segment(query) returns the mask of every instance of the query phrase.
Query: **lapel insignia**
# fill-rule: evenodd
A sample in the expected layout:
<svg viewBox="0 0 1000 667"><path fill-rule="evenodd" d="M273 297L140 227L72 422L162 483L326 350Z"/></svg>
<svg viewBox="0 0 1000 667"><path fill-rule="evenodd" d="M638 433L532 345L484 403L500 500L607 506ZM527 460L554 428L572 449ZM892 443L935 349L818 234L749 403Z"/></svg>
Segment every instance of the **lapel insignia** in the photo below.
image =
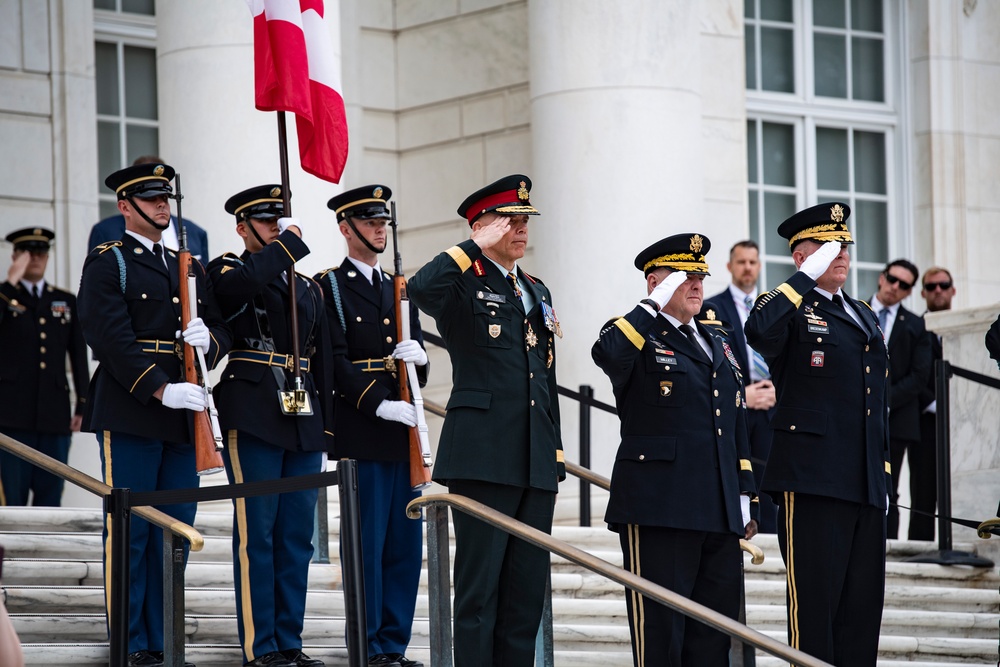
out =
<svg viewBox="0 0 1000 667"><path fill-rule="evenodd" d="M141 255L143 252L143 248L139 247L137 247L132 251L137 255Z"/></svg>
<svg viewBox="0 0 1000 667"><path fill-rule="evenodd" d="M665 397L671 396L672 392L672 381L660 381L660 396Z"/></svg>
<svg viewBox="0 0 1000 667"><path fill-rule="evenodd" d="M529 322L525 338L527 347L532 348L537 345L538 339L530 323Z"/></svg>
<svg viewBox="0 0 1000 667"><path fill-rule="evenodd" d="M350 278L354 278L357 276L357 272L354 270L348 270L346 275Z"/></svg>
<svg viewBox="0 0 1000 667"><path fill-rule="evenodd" d="M499 337L501 333L501 324L491 324L488 328L488 332L491 338L495 339Z"/></svg>

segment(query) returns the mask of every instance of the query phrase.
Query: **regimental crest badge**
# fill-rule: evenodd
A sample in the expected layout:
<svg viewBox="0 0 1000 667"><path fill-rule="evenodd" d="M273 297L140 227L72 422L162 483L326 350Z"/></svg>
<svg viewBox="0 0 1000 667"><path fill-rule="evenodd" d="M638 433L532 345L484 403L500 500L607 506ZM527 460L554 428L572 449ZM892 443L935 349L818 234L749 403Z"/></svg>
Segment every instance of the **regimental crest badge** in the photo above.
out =
<svg viewBox="0 0 1000 667"><path fill-rule="evenodd" d="M517 195L519 200L523 201L527 201L529 198L529 193L526 187L526 182L521 180L520 185L517 191Z"/></svg>
<svg viewBox="0 0 1000 667"><path fill-rule="evenodd" d="M270 196L276 198L280 196L281 194L281 188L279 187L275 187L270 190Z"/></svg>
<svg viewBox="0 0 1000 667"><path fill-rule="evenodd" d="M163 175L165 169L163 165L158 165L154 168L153 173L153 175L158 177Z"/></svg>
<svg viewBox="0 0 1000 667"><path fill-rule="evenodd" d="M668 397L672 395L672 381L660 381L660 396L664 397Z"/></svg>
<svg viewBox="0 0 1000 667"><path fill-rule="evenodd" d="M696 234L690 238L690 248L691 252L696 253L700 252L703 246L703 239L700 235Z"/></svg>
<svg viewBox="0 0 1000 667"><path fill-rule="evenodd" d="M383 193L383 189L380 187L376 187L373 192L373 197L377 198L381 198Z"/></svg>
<svg viewBox="0 0 1000 667"><path fill-rule="evenodd" d="M831 209L831 220L835 222L843 222L844 216L844 211L843 207L839 204L835 204Z"/></svg>
<svg viewBox="0 0 1000 667"><path fill-rule="evenodd" d="M495 339L499 337L501 333L501 324L491 324L488 328L488 332L491 338Z"/></svg>

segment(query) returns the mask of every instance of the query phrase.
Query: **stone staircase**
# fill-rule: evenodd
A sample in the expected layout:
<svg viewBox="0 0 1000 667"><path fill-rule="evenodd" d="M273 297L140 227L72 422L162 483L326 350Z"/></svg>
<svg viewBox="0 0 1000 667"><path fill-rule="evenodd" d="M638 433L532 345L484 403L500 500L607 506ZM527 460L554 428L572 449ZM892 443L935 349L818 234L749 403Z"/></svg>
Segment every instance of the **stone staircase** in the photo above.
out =
<svg viewBox="0 0 1000 667"><path fill-rule="evenodd" d="M89 509L0 508L0 542L6 549L2 591L29 664L60 665L106 664L108 653L103 608L100 513ZM886 603L883 619L879 666L998 665L998 631L1000 627L1000 576L996 567L988 570L900 562L904 557L935 548L934 544L890 541ZM630 666L631 660L624 597L621 587L554 557L552 572L555 658L556 666ZM186 572L186 611L187 659L201 666L241 664L236 634L230 543L231 513L224 503L203 503L195 525L205 536L205 550L193 554ZM347 664L344 642L344 605L338 564L312 564L304 634L305 652L325 660L331 666ZM785 638L784 571L774 536L759 536L753 541L767 553L764 565L747 565L747 619L751 626L780 640ZM603 527L583 528L568 525L573 509L570 501L557 504L557 524L554 535L617 565L622 562L616 536ZM418 600L410 657L429 663L429 630L425 571ZM333 560L338 553L336 493L328 514L332 531L329 551ZM761 653L756 662L762 667L787 664ZM955 548L972 552L975 543L958 543Z"/></svg>

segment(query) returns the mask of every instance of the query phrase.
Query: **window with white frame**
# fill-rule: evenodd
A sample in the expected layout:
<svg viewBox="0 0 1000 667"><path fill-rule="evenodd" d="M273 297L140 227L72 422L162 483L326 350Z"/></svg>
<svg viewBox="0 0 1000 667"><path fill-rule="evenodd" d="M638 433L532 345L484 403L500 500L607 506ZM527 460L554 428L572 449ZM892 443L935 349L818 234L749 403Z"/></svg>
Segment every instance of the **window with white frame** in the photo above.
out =
<svg viewBox="0 0 1000 667"><path fill-rule="evenodd" d="M824 200L846 201L852 209L849 225L857 244L851 248L852 268L846 291L866 300L876 291L879 270L904 246L904 227L896 222L901 211L896 163L899 150L898 72L901 59L893 50L900 40L891 26L898 25L899 0L744 0L745 22L749 218L751 237L760 245L762 256L761 288L772 288L787 277L793 268L787 241L777 235L778 224L796 211Z"/></svg>
<svg viewBox="0 0 1000 667"><path fill-rule="evenodd" d="M94 0L98 165L97 184L101 218L117 213L115 195L109 192L103 182L107 175L130 164L140 155L156 155L159 151L156 55L156 26L153 0Z"/></svg>

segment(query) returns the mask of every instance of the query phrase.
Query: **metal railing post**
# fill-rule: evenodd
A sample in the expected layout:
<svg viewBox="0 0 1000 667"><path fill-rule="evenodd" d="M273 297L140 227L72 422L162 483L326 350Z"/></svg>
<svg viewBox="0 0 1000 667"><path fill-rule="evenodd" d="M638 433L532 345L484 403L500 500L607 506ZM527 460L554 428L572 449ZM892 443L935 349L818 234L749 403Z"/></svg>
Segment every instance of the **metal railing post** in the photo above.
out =
<svg viewBox="0 0 1000 667"><path fill-rule="evenodd" d="M425 508L425 520L427 539L428 577L428 595L431 657L430 664L436 667L453 667L450 580L449 523L447 506L431 505Z"/></svg>
<svg viewBox="0 0 1000 667"><path fill-rule="evenodd" d="M170 529L164 528L163 533L163 581L164 603L164 667L183 667L185 654L185 633L184 629L185 617L184 599L185 587L185 551L182 537L172 533Z"/></svg>
<svg viewBox="0 0 1000 667"><path fill-rule="evenodd" d="M579 460L582 467L590 469L591 465L591 404L586 400L580 400L579 405ZM591 527L590 485L586 480L580 479L580 527ZM592 399L594 395L593 388L589 385L579 385L579 392L586 399Z"/></svg>
<svg viewBox="0 0 1000 667"><path fill-rule="evenodd" d="M361 545L361 533L357 470L357 461L349 459L340 459L337 466L341 513L340 522L340 534L345 602L346 628L345 636L348 652L348 664L352 667L365 667L367 663L367 645L366 616Z"/></svg>
<svg viewBox="0 0 1000 667"><path fill-rule="evenodd" d="M330 564L329 553L328 499L327 487L321 486L318 490L314 526L314 550L312 561L317 563L326 564Z"/></svg>
<svg viewBox="0 0 1000 667"><path fill-rule="evenodd" d="M109 625L109 667L127 667L128 659L129 620L130 520L131 513L130 498L130 488L112 488L109 495L105 497L105 512L111 516L111 580L110 603L111 607L108 611Z"/></svg>
<svg viewBox="0 0 1000 667"><path fill-rule="evenodd" d="M951 365L948 360L940 359L935 362L936 421L937 471L938 521L939 551L944 552L952 549L952 537L951 524L948 519L951 515L950 452L950 393Z"/></svg>
<svg viewBox="0 0 1000 667"><path fill-rule="evenodd" d="M554 667L554 649L553 626L551 572L545 581L545 595L538 633L536 637L535 660L536 667Z"/></svg>

